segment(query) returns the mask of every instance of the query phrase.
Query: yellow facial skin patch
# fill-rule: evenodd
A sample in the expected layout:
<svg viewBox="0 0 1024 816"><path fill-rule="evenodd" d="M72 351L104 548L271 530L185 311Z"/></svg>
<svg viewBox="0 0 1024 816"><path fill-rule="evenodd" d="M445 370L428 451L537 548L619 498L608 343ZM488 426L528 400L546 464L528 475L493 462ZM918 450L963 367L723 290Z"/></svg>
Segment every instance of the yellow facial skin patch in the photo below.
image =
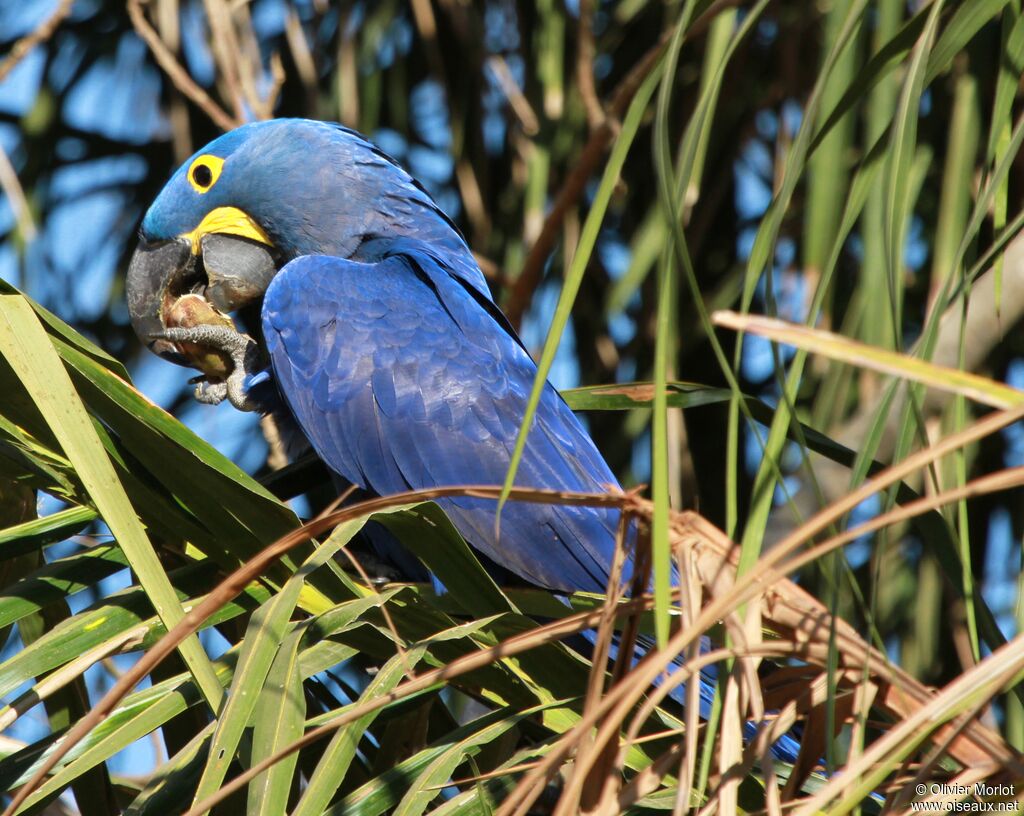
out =
<svg viewBox="0 0 1024 816"><path fill-rule="evenodd" d="M212 209L194 229L179 236L189 240L193 256L201 252L200 242L203 235L211 233L230 234L260 242L269 246L274 246L264 231L247 213L235 207L228 206ZM203 195L213 188L221 174L225 159L211 154L204 154L193 160L186 174L189 183L198 194Z"/></svg>
<svg viewBox="0 0 1024 816"><path fill-rule="evenodd" d="M188 170L187 177L190 184L197 193L204 194L212 188L220 176L224 163L224 159L217 156L207 154L198 157L193 161Z"/></svg>
<svg viewBox="0 0 1024 816"><path fill-rule="evenodd" d="M260 226L245 212L235 207L219 207L210 211L194 229L180 236L190 241L192 254L197 255L201 252L200 242L203 235L211 233L228 234L250 239L264 244L268 246L273 246L272 242Z"/></svg>

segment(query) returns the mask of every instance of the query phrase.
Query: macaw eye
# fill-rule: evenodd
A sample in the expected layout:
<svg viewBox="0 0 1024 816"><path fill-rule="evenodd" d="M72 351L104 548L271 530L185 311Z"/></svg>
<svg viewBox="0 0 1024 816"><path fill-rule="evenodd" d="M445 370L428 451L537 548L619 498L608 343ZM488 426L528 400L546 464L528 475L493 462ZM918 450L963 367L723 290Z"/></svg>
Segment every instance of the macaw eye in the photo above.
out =
<svg viewBox="0 0 1024 816"><path fill-rule="evenodd" d="M216 182L221 172L224 160L219 157L211 155L204 155L196 158L192 163L188 171L188 180L195 191L200 194L206 193Z"/></svg>

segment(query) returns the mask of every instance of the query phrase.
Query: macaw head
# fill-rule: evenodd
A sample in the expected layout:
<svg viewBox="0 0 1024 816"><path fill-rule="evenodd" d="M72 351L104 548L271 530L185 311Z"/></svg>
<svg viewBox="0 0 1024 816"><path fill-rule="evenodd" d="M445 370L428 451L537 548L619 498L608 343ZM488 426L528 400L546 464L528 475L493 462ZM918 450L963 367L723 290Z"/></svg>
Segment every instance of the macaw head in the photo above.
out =
<svg viewBox="0 0 1024 816"><path fill-rule="evenodd" d="M409 237L425 241L469 262L475 268L470 252L458 230L424 190L397 163L357 133L336 124L296 119L281 119L245 125L218 138L191 157L174 174L145 215L127 277L127 299L134 330L156 353L180 363L185 362L171 343L153 336L165 328L169 306L186 294L198 294L225 314L259 301L276 272L290 260L303 255L331 255L370 263L382 259L394 238Z"/></svg>

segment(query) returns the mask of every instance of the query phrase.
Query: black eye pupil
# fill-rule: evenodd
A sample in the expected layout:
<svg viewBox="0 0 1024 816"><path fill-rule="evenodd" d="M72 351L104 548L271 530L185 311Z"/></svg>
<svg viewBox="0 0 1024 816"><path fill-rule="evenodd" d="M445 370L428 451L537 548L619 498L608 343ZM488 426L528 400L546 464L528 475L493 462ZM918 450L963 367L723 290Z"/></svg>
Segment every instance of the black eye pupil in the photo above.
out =
<svg viewBox="0 0 1024 816"><path fill-rule="evenodd" d="M192 172L192 178L197 185L204 188L209 186L213 182L212 173L209 167L205 165L197 165Z"/></svg>

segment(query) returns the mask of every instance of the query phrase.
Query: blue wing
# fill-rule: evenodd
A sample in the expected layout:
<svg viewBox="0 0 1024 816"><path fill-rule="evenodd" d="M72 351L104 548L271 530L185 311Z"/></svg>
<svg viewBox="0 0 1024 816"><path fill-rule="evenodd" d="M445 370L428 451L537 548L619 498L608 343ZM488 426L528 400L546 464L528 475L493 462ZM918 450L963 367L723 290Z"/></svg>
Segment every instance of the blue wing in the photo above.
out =
<svg viewBox="0 0 1024 816"><path fill-rule="evenodd" d="M301 256L279 272L265 295L262 324L278 388L320 457L344 478L380 494L446 485L503 483L536 368L496 307L420 241L396 241L390 255L372 265L328 256ZM532 583L560 591L603 591L610 566L618 520L617 511L511 502L502 513L499 541L494 538L495 502L460 498L440 502L464 537L492 560ZM516 481L518 486L600 492L617 483L587 433L550 384L542 396Z"/></svg>
<svg viewBox="0 0 1024 816"><path fill-rule="evenodd" d="M502 484L537 368L495 305L466 282L462 269L451 269L426 244L400 239L385 259L370 264L326 256L303 256L287 264L267 290L263 310L263 329L279 390L317 453L333 469L352 482L380 494L445 485ZM500 539L494 539L495 502L463 498L438 501L465 538L493 561L534 584L561 591L604 591L614 549L619 513L610 510L510 502L502 513ZM517 485L599 493L618 483L576 417L550 385L545 387L517 476ZM799 746L788 734L773 747L777 756L790 762ZM702 716L710 711L711 688L705 679L701 691Z"/></svg>

